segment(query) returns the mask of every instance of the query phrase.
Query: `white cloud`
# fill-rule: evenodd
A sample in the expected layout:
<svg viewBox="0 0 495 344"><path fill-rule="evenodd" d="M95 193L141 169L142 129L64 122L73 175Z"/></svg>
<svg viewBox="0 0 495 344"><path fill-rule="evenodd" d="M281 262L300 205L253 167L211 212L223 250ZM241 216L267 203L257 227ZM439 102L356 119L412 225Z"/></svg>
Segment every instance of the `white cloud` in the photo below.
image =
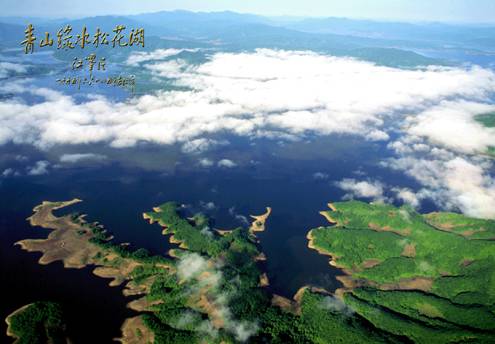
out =
<svg viewBox="0 0 495 344"><path fill-rule="evenodd" d="M177 273L181 279L192 283L190 288L196 292L203 292L207 291L209 300L216 310L216 314L223 320L223 327L235 336L236 340L243 342L253 335L258 331L258 326L256 322L241 321L234 318L229 307L231 296L220 291L221 284L224 283L223 275L218 264L214 264L213 261L206 259L195 253L185 253L180 259L177 268ZM215 336L217 331L211 326L211 322L205 322L200 325L199 330ZM199 283L200 288L194 290L193 283ZM192 319L184 319L189 321ZM235 283L234 281L228 283Z"/></svg>
<svg viewBox="0 0 495 344"><path fill-rule="evenodd" d="M30 159L26 156L22 155L16 155L15 158L16 161L21 162L25 162L29 160Z"/></svg>
<svg viewBox="0 0 495 344"><path fill-rule="evenodd" d="M60 158L60 162L65 163L76 163L80 161L86 161L84 160L94 161L98 161L105 160L107 157L104 155L92 153L82 153L80 154L63 154Z"/></svg>
<svg viewBox="0 0 495 344"><path fill-rule="evenodd" d="M18 171L17 173L13 168L8 168L4 170L1 174L2 177L8 177L18 175Z"/></svg>
<svg viewBox="0 0 495 344"><path fill-rule="evenodd" d="M340 313L347 316L351 316L354 312L351 308L342 301L339 299L333 296L327 296L321 301L320 306L321 308L335 312Z"/></svg>
<svg viewBox="0 0 495 344"><path fill-rule="evenodd" d="M188 65L186 61L182 60L172 60L168 61L145 65L144 67L152 72L157 76L165 78L180 78L182 75L182 73L188 70Z"/></svg>
<svg viewBox="0 0 495 344"><path fill-rule="evenodd" d="M43 148L59 144L107 143L115 147L133 146L141 141L163 144L185 143L214 134L227 132L232 134L253 137L294 138L309 133L324 135L334 133L345 133L361 135L371 140L386 140L388 135L383 126L385 119L388 126L405 113L422 113L453 97L469 99L473 102L484 102L488 93L495 91L495 73L478 67L462 68L432 67L419 70L404 70L380 66L347 58L327 56L309 52L281 51L262 49L252 53L217 53L212 55L210 61L199 65L185 67L184 61L174 60L177 68L164 71L176 73L176 83L187 89L174 91L163 91L122 102L113 102L101 96L90 99L86 102L77 102L71 97L51 90L30 88L26 82L8 86L12 90L29 92L45 99L31 106L17 99L0 101L0 142L28 143ZM148 64L159 76L163 68ZM420 124L411 121L411 130L418 130L418 136L423 130L412 128ZM490 138L484 138L482 144L490 143Z"/></svg>
<svg viewBox="0 0 495 344"><path fill-rule="evenodd" d="M242 225L247 226L249 225L249 221L247 217L241 214L238 214L236 211L235 207L231 207L230 209L229 207L229 214L242 224Z"/></svg>
<svg viewBox="0 0 495 344"><path fill-rule="evenodd" d="M450 158L447 154L445 160L438 156L432 159L409 156L390 160L382 165L402 171L414 178L425 187L417 193L420 198L431 198L438 204L447 209L459 210L470 216L484 218L495 218L495 182L488 172L492 168L493 164L480 158L475 158L471 161L464 157Z"/></svg>
<svg viewBox="0 0 495 344"><path fill-rule="evenodd" d="M194 65L173 57L180 51L160 51L135 55L129 62L147 68L157 77L173 77L180 90L159 92L119 102L98 95L82 102L56 91L31 87L29 81L16 81L0 87L3 92L28 93L41 100L33 104L24 102L17 97L0 101L0 143L30 144L45 150L53 145L101 143L116 147L128 147L143 142L165 145L180 144L186 152L200 152L210 148L216 134L238 135L253 138L265 137L280 141L304 139L306 135L325 135L335 133L354 134L373 141L395 139L388 146L409 169L399 168L418 180L424 186L417 195L432 197L443 205L453 207L476 216L491 216L493 181L489 172L491 164L481 165L465 154L476 154L495 144L495 129L485 128L473 119L476 114L495 110L489 98L495 91L495 72L479 67L448 67L432 66L420 69L407 70L381 66L349 58L328 56L310 52L261 49L250 53L213 53L205 63ZM349 189L349 196L380 199L380 185L369 181ZM473 180L460 186L456 181L462 173L474 176ZM208 159L201 159L199 166L213 166L214 162ZM219 166L228 167L233 164L220 160ZM467 163L449 163L457 157Z"/></svg>
<svg viewBox="0 0 495 344"><path fill-rule="evenodd" d="M47 161L43 160L41 161L37 161L34 166L31 166L27 168L27 171L28 175L36 176L46 174L48 173L48 166L51 164Z"/></svg>
<svg viewBox="0 0 495 344"><path fill-rule="evenodd" d="M200 203L201 207L202 207L207 210L211 210L209 211L216 209L217 207L214 202L210 201L211 202L206 202L200 201Z"/></svg>
<svg viewBox="0 0 495 344"><path fill-rule="evenodd" d="M210 149L215 146L227 145L227 142L222 140L222 141L204 138L199 138L187 142L183 144L182 149L183 153L196 153L194 154L202 153Z"/></svg>
<svg viewBox="0 0 495 344"><path fill-rule="evenodd" d="M495 105L491 105L462 101L445 101L434 107L430 108L416 116L411 116L407 122L408 127L406 130L408 135L423 137L427 138L429 142L446 147L453 150L465 153L483 153L491 146L495 146L495 128L488 128L475 121L474 117L476 115L495 111Z"/></svg>
<svg viewBox="0 0 495 344"><path fill-rule="evenodd" d="M329 175L326 173L321 172L317 172L313 174L313 178L316 180L325 180L329 178Z"/></svg>
<svg viewBox="0 0 495 344"><path fill-rule="evenodd" d="M196 253L188 253L182 256L177 265L177 273L181 280L189 281L194 279L198 279L199 276L205 272L209 272L208 278L206 280L202 277L201 281L207 284L212 288L216 288L218 285L222 277L220 272L214 270L214 268L209 264L207 260Z"/></svg>
<svg viewBox="0 0 495 344"><path fill-rule="evenodd" d="M389 136L387 133L381 130L371 130L367 135L366 133L366 138L372 141L388 141L390 137Z"/></svg>
<svg viewBox="0 0 495 344"><path fill-rule="evenodd" d="M211 230L208 226L203 227L200 231L200 233L211 238L214 236L213 232Z"/></svg>
<svg viewBox="0 0 495 344"><path fill-rule="evenodd" d="M204 168L210 167L214 165L214 162L211 160L207 158L203 158L199 160L199 165L202 167L206 167Z"/></svg>
<svg viewBox="0 0 495 344"><path fill-rule="evenodd" d="M403 202L415 208L419 207L420 203L420 197L410 189L408 188L392 188L392 191L396 193L396 197Z"/></svg>
<svg viewBox="0 0 495 344"><path fill-rule="evenodd" d="M228 327L234 334L237 341L243 342L247 341L249 338L257 332L259 327L256 323L245 321L238 321Z"/></svg>
<svg viewBox="0 0 495 344"><path fill-rule="evenodd" d="M495 181L488 175L484 174L482 167L473 164L461 158L456 158L449 161L445 164L446 169L444 182L450 193L452 193L452 201L467 214L477 217L484 217L495 218Z"/></svg>
<svg viewBox="0 0 495 344"><path fill-rule="evenodd" d="M222 160L218 161L217 166L220 167L229 168L233 168L237 166L237 165L234 161L227 159L220 159Z"/></svg>
<svg viewBox="0 0 495 344"><path fill-rule="evenodd" d="M334 184L343 190L348 192L344 197L344 199L352 199L356 197L361 198L368 198L372 199L376 201L384 201L384 186L381 182L368 180L369 181L358 181L349 177L344 179Z"/></svg>
<svg viewBox="0 0 495 344"><path fill-rule="evenodd" d="M7 62L1 62L0 60L0 78L5 78L13 74L20 73L26 73L27 71L27 66L25 65L15 63Z"/></svg>

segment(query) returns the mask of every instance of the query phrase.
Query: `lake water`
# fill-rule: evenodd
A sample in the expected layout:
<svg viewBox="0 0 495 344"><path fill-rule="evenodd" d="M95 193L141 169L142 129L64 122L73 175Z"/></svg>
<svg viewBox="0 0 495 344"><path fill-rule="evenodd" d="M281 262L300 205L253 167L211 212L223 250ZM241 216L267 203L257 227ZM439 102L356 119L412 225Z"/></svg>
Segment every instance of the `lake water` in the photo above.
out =
<svg viewBox="0 0 495 344"><path fill-rule="evenodd" d="M157 225L151 225L142 219L142 213L161 203L172 200L185 204L191 212L201 211L211 216L216 228L224 229L245 225L243 217L264 212L267 205L274 209L267 223L267 230L259 235L262 250L268 259L264 265L270 280L270 291L290 298L302 285L311 284L333 290L341 285L334 278L340 272L328 264L328 259L307 248L306 234L312 228L328 224L318 211L326 209L329 201L339 200L344 192L335 186L334 182L364 170L370 178L377 178L394 184L417 188L414 182L400 173L396 174L378 166L377 161L387 156L387 150L379 144L344 136L335 136L282 145L275 142L261 140L254 145L240 139L230 138L231 144L208 153L213 161L226 157L239 163L235 168L202 168L198 166L199 156L180 154L177 147L167 149L151 146L111 152L102 147L83 147L88 151L108 154L107 162L52 169L47 176L6 178L0 183L0 234L0 271L4 294L0 307L2 318L24 304L39 300L61 301L69 316L69 327L80 344L86 342L97 333L100 341L107 341L119 335L119 328L125 318L134 313L124 307L129 300L121 296L121 288L107 287L108 281L94 276L89 268L79 270L63 268L61 262L43 266L36 264L40 254L26 252L13 245L16 241L27 238L46 237L48 230L30 227L25 219L32 213L32 208L44 200L69 200L76 197L85 201L58 213L77 211L88 214L88 221L98 221L114 234L117 242L129 242L135 247L144 247L156 254L164 254L171 247ZM13 154L23 154L36 159L37 152L21 146L6 147ZM316 172L323 174L325 178L314 178ZM211 201L215 206L204 207Z"/></svg>
<svg viewBox="0 0 495 344"><path fill-rule="evenodd" d="M47 160L51 163L49 174L38 176L21 176L0 179L0 279L3 283L3 296L0 305L0 317L4 318L14 310L30 302L45 300L62 302L66 310L71 337L78 343L99 342L107 342L120 335L120 326L125 318L136 314L125 307L131 299L121 295L121 288L109 287L108 281L94 276L90 267L78 270L64 269L60 261L43 267L36 262L41 254L24 252L13 243L22 239L47 237L48 230L31 227L25 219L31 215L33 207L45 200L58 201L79 198L84 202L63 210L58 213L77 211L88 214L88 220L101 222L115 237L117 242L129 242L134 247L144 247L156 254L164 254L171 247L158 225L148 225L141 214L164 202L175 201L186 205L191 212L201 211L212 217L215 228L226 229L244 225L250 214L262 214L269 205L273 210L264 232L258 234L262 250L268 259L262 266L270 278L270 291L290 298L302 286L310 284L333 291L341 285L335 278L340 272L328 264L328 259L307 248L306 234L310 229L328 224L318 212L327 209L327 202L340 200L345 193L334 184L344 178L379 180L387 184L419 190L420 186L412 179L399 172L380 167L379 162L392 154L383 144L369 142L356 137L334 135L283 144L273 140L257 139L253 141L236 137L217 137L230 141L230 145L214 148L200 155L182 153L180 147L147 145L126 149L114 149L103 145L57 146L43 152L21 145L4 144L0 157L0 165L24 171L36 161ZM58 165L61 154L88 153L104 154L108 159L100 162ZM232 168L202 167L197 163L204 157L216 163L221 159L230 159L238 165ZM59 90L54 83L55 75L43 75L30 81L34 87L52 87ZM127 98L128 93L118 88L102 88L96 90L116 101ZM23 61L27 63L55 64L58 69L67 70L67 63L56 61L48 54L41 59ZM84 93L67 87L63 92L75 96L75 102L86 100ZM39 102L38 96L26 94L23 99L27 104ZM437 209L425 200L421 206L424 213ZM14 53L3 52L2 60L15 62ZM2 341L9 341L5 336L6 325L1 321ZM27 161L15 160L19 155L26 157Z"/></svg>

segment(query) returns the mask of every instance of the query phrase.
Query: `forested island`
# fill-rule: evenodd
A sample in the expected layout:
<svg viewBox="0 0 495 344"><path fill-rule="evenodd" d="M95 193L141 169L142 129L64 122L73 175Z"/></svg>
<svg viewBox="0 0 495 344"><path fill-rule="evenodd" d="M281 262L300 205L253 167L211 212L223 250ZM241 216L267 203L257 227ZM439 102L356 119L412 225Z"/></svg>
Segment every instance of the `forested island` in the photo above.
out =
<svg viewBox="0 0 495 344"><path fill-rule="evenodd" d="M124 294L135 298L127 305L138 313L124 322L120 340L125 343L405 343L493 342L495 323L494 296L495 222L473 219L451 213L437 213L422 215L407 207L397 208L388 205L351 202L331 204L331 211L321 212L333 226L313 229L308 235L310 247L332 257L332 264L341 268L345 274L339 278L345 286L333 294L319 288L308 286L300 289L292 300L270 293L266 286L270 283L259 264L266 258L260 250L256 232L264 230L271 211L255 217L249 229L241 227L230 230L215 230L206 215L185 216L180 206L171 201L143 214L144 218L161 230L177 247L163 255L153 256L143 249L131 250L128 245L119 244L100 224L86 222L84 215L72 214L56 217L52 211L81 201L76 199L68 202L44 202L34 209L34 214L28 219L32 225L52 229L47 239L23 240L18 243L25 250L43 253L39 261L42 265L61 260L66 268L94 267L94 275L111 279L110 286L124 285ZM47 330L64 328L61 313L35 310L38 315L35 327L30 322L14 320L33 307L29 305L8 317L9 333L21 343L45 343L51 340L45 334L61 332ZM30 329L34 328L43 335L34 337Z"/></svg>

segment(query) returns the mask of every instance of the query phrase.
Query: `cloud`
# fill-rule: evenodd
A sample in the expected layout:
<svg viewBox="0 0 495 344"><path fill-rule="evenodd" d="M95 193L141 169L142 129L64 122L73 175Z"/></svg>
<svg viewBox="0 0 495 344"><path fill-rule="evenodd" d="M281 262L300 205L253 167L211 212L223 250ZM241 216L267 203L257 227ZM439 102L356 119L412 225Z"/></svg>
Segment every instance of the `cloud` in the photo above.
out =
<svg viewBox="0 0 495 344"><path fill-rule="evenodd" d="M344 197L344 199L363 198L368 198L372 199L376 201L382 201L385 199L384 194L384 186L381 182L368 180L369 181L358 181L349 177L344 179L334 184L343 190L348 192Z"/></svg>
<svg viewBox="0 0 495 344"><path fill-rule="evenodd" d="M340 313L346 316L351 316L354 312L351 308L342 301L339 299L333 296L327 296L321 301L320 306L322 308L331 311L335 313Z"/></svg>
<svg viewBox="0 0 495 344"><path fill-rule="evenodd" d="M201 229L200 233L208 237L213 238L214 235L210 228L207 226L206 226Z"/></svg>
<svg viewBox="0 0 495 344"><path fill-rule="evenodd" d="M408 70L380 66L349 58L329 56L308 52L260 49L252 53L214 53L207 62L197 65L188 65L183 59L146 64L157 76L174 74L175 82L182 89L145 95L121 102L112 101L102 96L94 97L85 102L77 101L70 96L51 90L30 87L28 82L9 85L9 89L36 95L43 100L30 105L17 97L0 102L0 144L8 142L31 144L44 149L61 144L105 143L115 147L133 146L142 141L166 145L189 142L221 133L252 137L270 137L276 139L296 139L308 134L326 135L334 132L359 135L371 140L387 140L389 127L406 115L422 114L449 99L456 98L469 99L471 103L486 103L488 93L495 91L495 73L478 67L455 68L434 66L422 69ZM418 121L410 120L410 134L431 136ZM481 143L472 143L473 147L490 143L491 139L484 135ZM479 140L465 136L465 140ZM387 128L382 127L387 120Z"/></svg>
<svg viewBox="0 0 495 344"><path fill-rule="evenodd" d="M477 115L495 111L495 105L491 105L462 101L444 101L438 105L423 112L416 116L412 116L407 119L407 125L406 133L413 136L424 137L431 143L464 153L482 153L486 152L488 148L495 145L495 128L491 128L485 127L473 119Z"/></svg>
<svg viewBox="0 0 495 344"><path fill-rule="evenodd" d="M189 253L181 257L177 266L177 272L180 279L187 281L197 277L202 273L210 269L206 260L198 254L194 253Z"/></svg>
<svg viewBox="0 0 495 344"><path fill-rule="evenodd" d="M229 328L234 334L237 341L244 342L246 341L253 335L257 332L259 328L257 324L252 322L244 321L239 321L235 323L230 325Z"/></svg>
<svg viewBox="0 0 495 344"><path fill-rule="evenodd" d="M233 168L237 166L237 163L229 159L222 159L218 161L217 160L216 164L218 167L225 168ZM206 158L201 158L198 163L201 167L205 167L206 168L211 167L215 165L215 163L213 160Z"/></svg>
<svg viewBox="0 0 495 344"><path fill-rule="evenodd" d="M60 158L60 162L65 163L76 163L80 161L99 161L107 159L108 158L104 155L91 153L83 153L79 154L63 154Z"/></svg>
<svg viewBox="0 0 495 344"><path fill-rule="evenodd" d="M228 144L228 142L224 140L219 141L219 140L210 139L202 138L198 138L200 139L195 139L187 142L183 144L182 148L182 152L191 154L192 153L197 154L205 152L215 146L219 146Z"/></svg>
<svg viewBox="0 0 495 344"><path fill-rule="evenodd" d="M368 133L367 133L365 137L371 141L388 141L390 137L389 136L387 133L381 130L372 130Z"/></svg>
<svg viewBox="0 0 495 344"><path fill-rule="evenodd" d="M7 62L0 62L0 79L2 78L6 78L14 74L26 73L27 71L27 66L25 65L15 63Z"/></svg>
<svg viewBox="0 0 495 344"><path fill-rule="evenodd" d="M218 167L231 168L233 168L237 166L237 165L234 161L227 159L223 159L219 161L218 160L217 165Z"/></svg>
<svg viewBox="0 0 495 344"><path fill-rule="evenodd" d="M22 155L16 155L15 158L16 161L21 162L25 162L29 160L30 159L26 156Z"/></svg>
<svg viewBox="0 0 495 344"><path fill-rule="evenodd" d="M209 202L200 201L200 203L201 207L207 210L215 210L217 207L214 202L211 201Z"/></svg>
<svg viewBox="0 0 495 344"><path fill-rule="evenodd" d="M186 61L182 60L173 60L151 64L143 66L150 71L156 76L167 78L180 78L186 70L187 71L189 66Z"/></svg>
<svg viewBox="0 0 495 344"><path fill-rule="evenodd" d="M234 206L230 208L229 209L229 214L233 217L243 225L245 226L249 226L249 221L247 217L241 214L238 214Z"/></svg>
<svg viewBox="0 0 495 344"><path fill-rule="evenodd" d="M48 173L48 166L51 164L47 161L43 161L37 161L34 166L31 166L27 168L27 174L32 176L36 176L43 175Z"/></svg>
<svg viewBox="0 0 495 344"><path fill-rule="evenodd" d="M321 172L317 172L313 174L313 179L318 180L327 180L329 177L330 176L326 173Z"/></svg>
<svg viewBox="0 0 495 344"><path fill-rule="evenodd" d="M391 159L382 164L396 170L401 170L421 183L424 187L417 194L422 198L430 198L445 209L458 210L470 216L482 218L495 218L495 182L488 172L492 167L493 163L480 158L474 158L470 161L467 157L452 157L448 154L441 154L426 158L419 158L412 156L408 156L396 159Z"/></svg>
<svg viewBox="0 0 495 344"><path fill-rule="evenodd" d="M396 197L404 203L409 205L413 207L414 208L418 208L420 204L420 201L421 197L419 196L410 189L408 188L402 188L394 187L396 188L392 188L392 191L396 193Z"/></svg>
<svg viewBox="0 0 495 344"><path fill-rule="evenodd" d="M204 168L210 167L214 165L214 162L211 160L207 158L203 158L199 160L199 165L202 167L206 167Z"/></svg>
<svg viewBox="0 0 495 344"><path fill-rule="evenodd" d="M185 51L191 52L195 52L200 49L180 49L171 48L167 49L159 49L149 52L132 52L126 61L126 64L132 66L139 66L142 62L146 62L156 60L162 60L179 54Z"/></svg>
<svg viewBox="0 0 495 344"><path fill-rule="evenodd" d="M15 170L12 168L8 168L4 170L3 171L0 176L5 177L16 176L20 174Z"/></svg>
<svg viewBox="0 0 495 344"><path fill-rule="evenodd" d="M446 170L444 172L444 183L452 195L453 202L467 214L477 217L484 217L495 218L495 181L488 175L484 174L482 167L474 164L458 157L445 163Z"/></svg>
<svg viewBox="0 0 495 344"><path fill-rule="evenodd" d="M387 146L398 156L396 167L419 181L422 187L415 195L434 199L437 204L478 216L494 216L491 210L493 180L489 175L493 164L484 160L481 164L469 155L485 152L488 146L495 146L495 128L485 128L474 120L475 114L495 111L490 98L495 91L495 72L476 66L454 67L432 66L408 70L381 66L351 58L330 56L306 51L287 51L264 49L242 53L212 53L203 64L191 64L177 56L180 49L166 50L134 55L129 62L148 69L155 78L174 78L175 88L120 101L94 96L81 101L57 91L32 87L30 81L18 80L0 86L0 91L14 93L18 96L0 101L0 143L29 144L46 150L53 146L97 143L117 148L135 146L142 142L164 145L181 145L184 152L191 154L204 152L221 141L215 135L228 135L272 139L278 142L302 140L314 135L345 134L358 135L370 141L387 141L394 138ZM380 185L369 181L352 187L348 182L348 197L380 198ZM472 181L459 185L456 181L462 173L474 176ZM208 159L201 159L199 166L212 167L214 162ZM409 194L400 193L403 201L415 202ZM232 166L224 159L217 163L221 167ZM465 164L448 162L457 158L464 160ZM408 171L397 164L408 165Z"/></svg>
<svg viewBox="0 0 495 344"><path fill-rule="evenodd" d="M401 208L398 213L405 221L410 222L411 222L411 215L409 211L407 209Z"/></svg>
<svg viewBox="0 0 495 344"><path fill-rule="evenodd" d="M221 291L221 286L224 282L220 265L204 258L196 253L185 253L181 257L177 266L177 272L181 280L188 281L191 285L193 291L203 293L207 291L209 301L215 309L215 315L221 317L224 329L233 334L237 340L243 342L247 340L258 331L258 326L256 322L244 321L235 319L229 307L229 303L232 296ZM215 336L217 332L212 326L212 322L208 321L203 323L199 326L199 330ZM187 317L186 319L182 319L185 325L188 321L192 321L191 317ZM194 283L199 283L200 288L194 288Z"/></svg>

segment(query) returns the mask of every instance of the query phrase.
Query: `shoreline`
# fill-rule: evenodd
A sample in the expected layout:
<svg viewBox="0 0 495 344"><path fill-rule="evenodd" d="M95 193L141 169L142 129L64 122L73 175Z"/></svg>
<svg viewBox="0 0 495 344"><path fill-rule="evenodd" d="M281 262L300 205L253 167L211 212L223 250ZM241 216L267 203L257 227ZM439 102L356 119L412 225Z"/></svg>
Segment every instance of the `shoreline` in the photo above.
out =
<svg viewBox="0 0 495 344"><path fill-rule="evenodd" d="M266 207L266 211L264 214L258 215L250 215L250 216L253 220L249 229L249 231L253 234L255 234L255 232L263 232L265 229L265 225L268 218L271 215L272 209L271 207Z"/></svg>
<svg viewBox="0 0 495 344"><path fill-rule="evenodd" d="M316 251L320 254L324 256L330 257L329 261L329 265L340 270L344 275L335 276L335 279L341 283L343 287L335 289L333 295L339 299L343 300L344 293L349 291L356 287L357 285L352 275L348 270L343 267L338 265L335 260L336 258L334 254L325 250L314 245L314 238L312 235L312 230L305 236L309 240L308 244L308 248L312 249Z"/></svg>
<svg viewBox="0 0 495 344"><path fill-rule="evenodd" d="M26 309L34 303L29 303L17 309L8 315L5 319L5 323L7 324L6 335L9 337L14 338L14 343L19 339L11 330L11 319L12 317Z"/></svg>
<svg viewBox="0 0 495 344"><path fill-rule="evenodd" d="M358 285L357 284L352 275L351 271L337 263L338 258L336 254L319 247L315 243L315 238L313 234L313 228L306 234L306 239L308 239L307 247L310 249L315 250L318 254L329 257L329 265L341 271L343 275L336 276L335 279L341 283L344 287L337 288L333 294L338 298L343 299L344 293L349 291ZM324 216L327 221L331 224L338 224L338 222L329 215L327 211L320 211L320 215ZM333 203L330 202L326 205L333 211L337 211L337 209Z"/></svg>

